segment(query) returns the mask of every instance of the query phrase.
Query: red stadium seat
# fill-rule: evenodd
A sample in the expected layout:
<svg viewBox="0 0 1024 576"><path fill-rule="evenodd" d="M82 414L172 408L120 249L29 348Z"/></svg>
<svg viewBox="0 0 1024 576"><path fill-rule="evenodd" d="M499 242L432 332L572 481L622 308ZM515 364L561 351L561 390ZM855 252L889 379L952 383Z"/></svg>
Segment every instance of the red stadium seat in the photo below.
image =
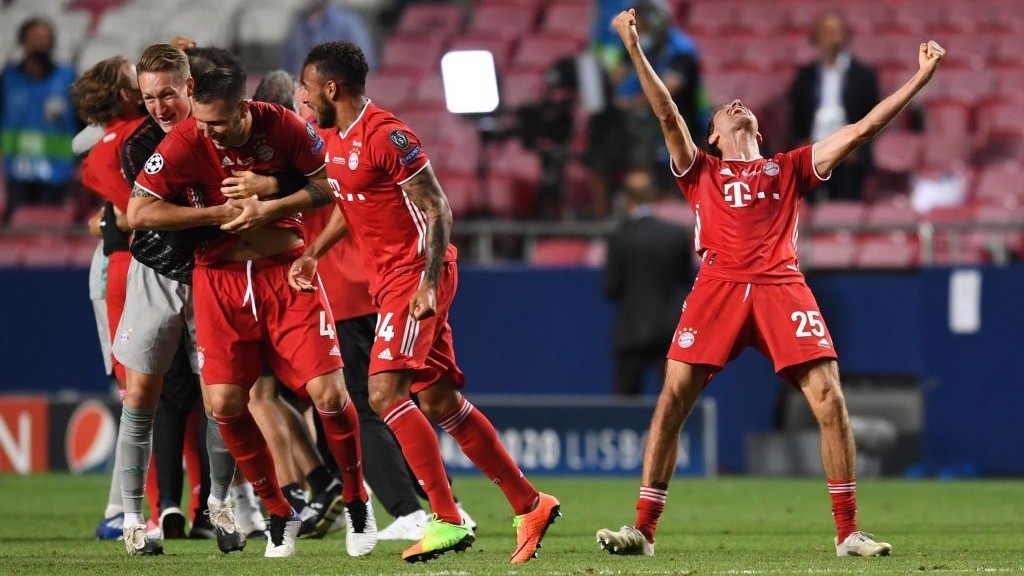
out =
<svg viewBox="0 0 1024 576"><path fill-rule="evenodd" d="M866 216L865 224L869 226L910 226L914 225L918 222L919 216L911 207L908 200L902 198L900 203L878 203L873 205L868 208Z"/></svg>
<svg viewBox="0 0 1024 576"><path fill-rule="evenodd" d="M856 263L858 267L867 268L904 269L915 267L917 262L919 249L916 243L910 242L904 235L890 235L886 236L869 236L859 240L856 252Z"/></svg>
<svg viewBox="0 0 1024 576"><path fill-rule="evenodd" d="M443 81L439 73L434 72L425 74L415 86L415 91L413 97L413 102L418 105L424 105L444 109L446 105Z"/></svg>
<svg viewBox="0 0 1024 576"><path fill-rule="evenodd" d="M813 227L856 226L862 224L866 217L866 205L859 201L844 201L838 200L825 202L816 205L812 214L811 223Z"/></svg>
<svg viewBox="0 0 1024 576"><path fill-rule="evenodd" d="M449 38L458 33L462 26L463 20L463 13L459 6L452 4L411 4L402 13L396 31L408 35L418 35L422 34L433 35Z"/></svg>
<svg viewBox="0 0 1024 576"><path fill-rule="evenodd" d="M22 228L47 228L66 227L72 225L74 221L74 214L68 207L62 206L32 205L24 205L16 208L10 220L12 226Z"/></svg>
<svg viewBox="0 0 1024 576"><path fill-rule="evenodd" d="M995 207L999 209L1014 208L1024 203L1024 183L1021 179L1021 170L1019 165L1015 163L1002 163L983 168L980 173L974 191L974 199L977 203L987 206Z"/></svg>
<svg viewBox="0 0 1024 576"><path fill-rule="evenodd" d="M496 69L500 72L507 69L516 43L516 37L511 38L498 35L469 32L453 40L448 50L489 50L494 57Z"/></svg>
<svg viewBox="0 0 1024 576"><path fill-rule="evenodd" d="M932 102L925 107L924 114L925 128L929 137L933 139L950 138L967 138L969 131L970 112L967 106L954 102Z"/></svg>
<svg viewBox="0 0 1024 576"><path fill-rule="evenodd" d="M387 41L381 66L381 70L404 72L415 75L430 72L440 71L440 57L442 56L446 40L439 37L423 36L414 38L400 35L393 35Z"/></svg>
<svg viewBox="0 0 1024 576"><path fill-rule="evenodd" d="M370 73L367 79L366 94L378 104L390 109L400 109L412 99L412 89L416 78L401 72L391 73L385 72Z"/></svg>
<svg viewBox="0 0 1024 576"><path fill-rule="evenodd" d="M543 71L559 59L577 55L583 48L576 40L556 34L544 33L539 33L527 38L523 38L513 59L511 67L518 71Z"/></svg>
<svg viewBox="0 0 1024 576"><path fill-rule="evenodd" d="M587 42L591 32L592 22L594 15L594 10L591 3L563 3L559 2L552 5L548 8L539 31L563 35L576 41L582 45Z"/></svg>
<svg viewBox="0 0 1024 576"><path fill-rule="evenodd" d="M687 227L693 227L695 223L695 218L691 209L687 203L677 200L665 200L656 204L656 214L661 219Z"/></svg>
<svg viewBox="0 0 1024 576"><path fill-rule="evenodd" d="M983 264L989 261L988 246L989 238L988 234L972 232L939 231L934 235L933 244L932 264L945 266L954 265L976 265Z"/></svg>
<svg viewBox="0 0 1024 576"><path fill-rule="evenodd" d="M479 179L475 175L465 174L445 174L439 175L439 181L446 196L455 218L460 218L471 214L477 210L479 202L478 194L480 187Z"/></svg>
<svg viewBox="0 0 1024 576"><path fill-rule="evenodd" d="M540 73L531 71L511 73L502 79L503 104L511 110L525 104L538 101L543 96L544 88L544 78Z"/></svg>
<svg viewBox="0 0 1024 576"><path fill-rule="evenodd" d="M874 143L873 154L876 167L881 170L899 173L910 173L920 162L924 145L923 137L919 134L905 131L893 130L886 130L879 135Z"/></svg>
<svg viewBox="0 0 1024 576"><path fill-rule="evenodd" d="M535 266L579 266L586 264L590 245L587 240L576 238L549 238L538 241L530 259L531 264Z"/></svg>
<svg viewBox="0 0 1024 576"><path fill-rule="evenodd" d="M536 12L513 4L495 3L479 5L475 8L469 30L473 32L486 32L509 35L521 36L529 34L534 28Z"/></svg>
<svg viewBox="0 0 1024 576"><path fill-rule="evenodd" d="M23 265L27 267L66 267L71 263L72 257L71 245L66 242L60 242L31 245L24 247L22 251L23 261Z"/></svg>
<svg viewBox="0 0 1024 576"><path fill-rule="evenodd" d="M856 244L852 236L846 233L838 234L816 234L811 239L809 250L805 253L801 253L801 264L809 264L809 268L824 269L834 269L849 268L853 266L854 262Z"/></svg>

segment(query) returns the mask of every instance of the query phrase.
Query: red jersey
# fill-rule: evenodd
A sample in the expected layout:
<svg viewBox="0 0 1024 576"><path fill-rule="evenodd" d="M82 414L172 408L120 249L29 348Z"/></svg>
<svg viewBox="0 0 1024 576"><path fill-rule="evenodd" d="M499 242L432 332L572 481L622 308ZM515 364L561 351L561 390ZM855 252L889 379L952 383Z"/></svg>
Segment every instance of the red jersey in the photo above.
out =
<svg viewBox="0 0 1024 576"><path fill-rule="evenodd" d="M146 119L146 115L131 119L116 118L105 125L103 137L90 151L82 163L81 174L83 185L88 189L114 204L123 213L127 213L127 206L131 191L131 185L126 181L122 170L121 159L122 142Z"/></svg>
<svg viewBox="0 0 1024 576"><path fill-rule="evenodd" d="M369 291L369 283L363 269L359 251L351 235L346 235L319 260L317 270L323 281L325 290L335 322L370 314L376 311L371 301ZM329 221L335 206L329 205L302 214L307 239L313 239L320 234Z"/></svg>
<svg viewBox="0 0 1024 576"><path fill-rule="evenodd" d="M427 217L408 197L400 186L427 167L429 160L415 134L400 120L391 113L368 101L356 120L346 129L337 131L328 139L326 159L328 180L362 254L363 265L370 282L371 294L375 295L398 273L425 266L427 234ZM453 245L448 245L444 261L455 261L457 252Z"/></svg>
<svg viewBox="0 0 1024 576"><path fill-rule="evenodd" d="M315 129L296 114L276 104L250 101L248 105L252 116L250 140L238 148L220 149L200 132L193 116L178 124L162 141L137 178L136 185L160 199L197 207L220 205L227 201L220 192L221 182L235 170L248 170L265 176L291 168L308 176L317 172L323 165L323 141ZM215 262L232 249L239 239L236 235L224 234L196 251L196 265ZM301 216L294 214L275 221L269 226L302 232Z"/></svg>
<svg viewBox="0 0 1024 576"><path fill-rule="evenodd" d="M722 160L698 149L691 165L681 173L671 166L674 177L696 216L694 237L695 249L702 259L699 277L744 283L777 284L803 280L796 253L798 211L801 198L827 177L819 176L814 167L811 145L788 152L777 154L770 159L760 158L752 160Z"/></svg>

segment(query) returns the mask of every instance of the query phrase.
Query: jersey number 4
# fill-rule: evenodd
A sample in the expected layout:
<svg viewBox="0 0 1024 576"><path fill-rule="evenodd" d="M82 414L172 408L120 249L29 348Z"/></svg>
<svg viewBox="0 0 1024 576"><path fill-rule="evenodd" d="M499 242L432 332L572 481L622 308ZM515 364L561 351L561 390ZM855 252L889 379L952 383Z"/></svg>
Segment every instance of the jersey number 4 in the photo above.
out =
<svg viewBox="0 0 1024 576"><path fill-rule="evenodd" d="M823 337L825 333L824 323L820 319L820 312L811 310L813 311L796 311L792 313L791 320L798 323L795 334L798 337Z"/></svg>
<svg viewBox="0 0 1024 576"><path fill-rule="evenodd" d="M385 339L383 341L390 342L394 337L394 329L391 323L394 313L392 312L387 312L382 321L379 315L376 330L376 337Z"/></svg>

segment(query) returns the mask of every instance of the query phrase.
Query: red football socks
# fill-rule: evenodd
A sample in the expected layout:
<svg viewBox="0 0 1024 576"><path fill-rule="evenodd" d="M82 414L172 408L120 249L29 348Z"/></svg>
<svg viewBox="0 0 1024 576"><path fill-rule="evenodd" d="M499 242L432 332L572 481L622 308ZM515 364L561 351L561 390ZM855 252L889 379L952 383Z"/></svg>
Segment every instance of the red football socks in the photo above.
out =
<svg viewBox="0 0 1024 576"><path fill-rule="evenodd" d="M857 531L856 516L856 479L840 479L838 480L828 480L828 488L832 504L832 509L839 542L843 542L851 533Z"/></svg>
<svg viewBox="0 0 1024 576"><path fill-rule="evenodd" d="M517 516L528 513L535 507L538 497L538 492L526 478L502 445L494 428L488 419L467 400L463 398L458 408L440 419L438 424L456 440L468 458L493 482L502 490Z"/></svg>
<svg viewBox="0 0 1024 576"><path fill-rule="evenodd" d="M461 526L461 517L456 506L446 475L436 435L428 420L410 398L403 398L384 411L381 415L387 425L395 435L407 462L427 495L433 512L442 521Z"/></svg>
<svg viewBox="0 0 1024 576"><path fill-rule="evenodd" d="M368 497L363 484L363 474L360 443L358 438L359 424L358 416L355 405L347 398L346 403L339 411L327 412L317 409L320 415L328 445L341 473L343 485L342 497L344 501L350 503L357 500L366 501Z"/></svg>
<svg viewBox="0 0 1024 576"><path fill-rule="evenodd" d="M637 516L635 526L652 544L654 541L654 536L660 516L664 510L667 499L667 489L662 489L651 487L641 487L639 497L636 504Z"/></svg>
<svg viewBox="0 0 1024 576"><path fill-rule="evenodd" d="M232 417L214 416L220 427L224 442L233 456L246 479L250 482L271 515L282 517L290 517L294 511L279 486L272 457L266 442L251 413L246 409L241 413Z"/></svg>

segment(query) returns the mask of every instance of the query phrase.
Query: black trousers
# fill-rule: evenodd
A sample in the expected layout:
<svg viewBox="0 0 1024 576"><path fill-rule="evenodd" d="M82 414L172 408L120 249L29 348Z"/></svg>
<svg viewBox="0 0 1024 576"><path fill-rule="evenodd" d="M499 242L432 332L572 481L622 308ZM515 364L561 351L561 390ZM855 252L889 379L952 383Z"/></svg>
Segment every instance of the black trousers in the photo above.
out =
<svg viewBox="0 0 1024 576"><path fill-rule="evenodd" d="M197 471L201 479L201 489L199 507L200 512L205 511L210 490L210 472L205 440L207 420L202 413L202 400L199 377L192 372L188 357L188 347L190 343L186 337L179 347L166 375L155 417L153 433L153 447L159 493L159 506L161 511L168 507L180 506L184 480L182 457L187 431L187 422L193 410L200 410L200 424L199 439L201 470Z"/></svg>
<svg viewBox="0 0 1024 576"><path fill-rule="evenodd" d="M622 396L633 396L640 395L643 391L644 378L649 368L655 368L655 378L659 388L664 378L664 368L666 352L666 347L663 343L653 346L615 351L613 393Z"/></svg>
<svg viewBox="0 0 1024 576"><path fill-rule="evenodd" d="M388 513L395 517L407 515L421 509L414 483L401 450L393 434L381 418L372 409L369 404L368 377L371 350L376 326L376 313L336 322L336 331L344 367L346 387L359 415L362 454L364 463L364 473L367 481ZM326 443L319 417L316 417L318 448L324 460L332 470L337 471L337 466Z"/></svg>

